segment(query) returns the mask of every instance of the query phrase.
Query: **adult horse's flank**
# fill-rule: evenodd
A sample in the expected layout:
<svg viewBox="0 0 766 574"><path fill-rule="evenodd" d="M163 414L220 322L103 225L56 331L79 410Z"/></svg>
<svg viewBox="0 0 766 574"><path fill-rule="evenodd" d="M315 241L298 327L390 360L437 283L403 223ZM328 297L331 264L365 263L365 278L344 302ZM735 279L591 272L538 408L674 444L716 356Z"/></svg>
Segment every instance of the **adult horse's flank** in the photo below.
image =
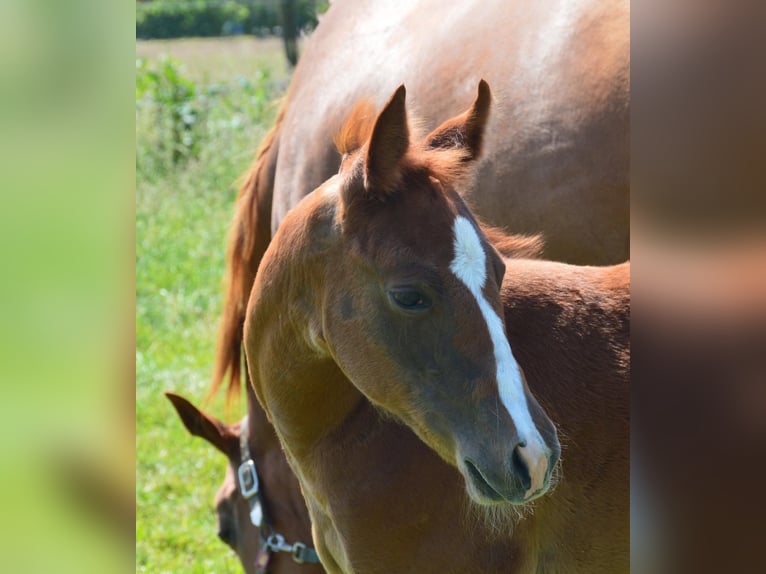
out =
<svg viewBox="0 0 766 574"><path fill-rule="evenodd" d="M339 169L339 159L332 141L356 101L371 97L379 107L399 84L404 82L426 129L434 129L442 119L470 104L478 78L486 78L499 98L498 118L486 133L482 164L478 166L471 207L487 222L520 233L545 235L544 258L578 264L612 264L629 258L629 3L624 0L565 1L469 0L458 2L419 0L405 3L376 0L335 0L307 42L275 126L263 142L239 195L229 246L228 283L213 389L219 388L228 371L231 394L241 389L242 325L257 267L273 233L290 209Z"/></svg>
<svg viewBox="0 0 766 574"><path fill-rule="evenodd" d="M274 432L252 394L252 390L248 388L249 411L246 428L242 428L242 422L227 424L200 410L186 399L174 393L165 392L190 434L204 439L225 455L228 461L226 477L215 498L216 511L218 518L218 535L239 557L246 574L320 574L324 571L319 564L297 563L289 552L273 551L263 543L272 535L282 536L286 540L286 544L303 541L311 546L310 523L296 478L288 466ZM257 475L259 493L248 492L248 498L243 495L238 475L244 459L253 460ZM251 510L256 504L264 508L258 508L261 528L256 527L251 518ZM244 443L248 456L243 458L242 441L256 435L260 440Z"/></svg>
<svg viewBox="0 0 766 574"><path fill-rule="evenodd" d="M261 263L247 310L246 350L252 386L274 426L301 484L313 523L314 541L329 572L627 572L627 329L628 317L627 266L598 269L501 258L459 195L470 183L474 161L482 149L490 99L488 87L482 81L475 104L422 139L414 137L406 115L404 87L398 89L376 119L365 106L357 107L337 141L343 156L340 172L307 197L286 217ZM554 494L546 496L559 455L558 433L544 410L550 411L570 442L565 479ZM531 361L525 370L546 410L529 391L518 357ZM501 248L512 253L518 245L510 238Z"/></svg>

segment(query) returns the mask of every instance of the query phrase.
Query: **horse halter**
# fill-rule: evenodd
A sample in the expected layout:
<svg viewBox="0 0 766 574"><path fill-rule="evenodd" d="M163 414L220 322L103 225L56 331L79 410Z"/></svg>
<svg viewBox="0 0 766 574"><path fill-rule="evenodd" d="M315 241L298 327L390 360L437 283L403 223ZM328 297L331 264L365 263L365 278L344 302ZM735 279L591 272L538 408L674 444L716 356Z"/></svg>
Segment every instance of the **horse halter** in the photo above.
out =
<svg viewBox="0 0 766 574"><path fill-rule="evenodd" d="M259 529L260 547L255 562L256 574L266 574L271 555L275 552L285 552L290 554L296 563L319 564L320 560L316 551L313 547L299 541L289 545L282 534L275 532L265 511L265 505L262 492L259 487L259 479L256 466L250 451L248 441L248 419L246 415L241 422L240 434L241 462L237 473L240 492L248 504L251 522Z"/></svg>

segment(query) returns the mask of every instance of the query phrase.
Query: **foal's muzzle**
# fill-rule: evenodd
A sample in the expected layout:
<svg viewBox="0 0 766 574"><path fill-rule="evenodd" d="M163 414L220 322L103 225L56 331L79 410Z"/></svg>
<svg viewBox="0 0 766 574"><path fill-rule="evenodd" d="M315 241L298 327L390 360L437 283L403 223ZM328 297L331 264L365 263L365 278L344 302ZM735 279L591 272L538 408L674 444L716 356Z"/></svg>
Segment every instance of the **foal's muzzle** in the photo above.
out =
<svg viewBox="0 0 766 574"><path fill-rule="evenodd" d="M545 445L536 441L528 443L522 441L517 443L500 464L492 464L492 458L484 451L484 456L471 457L466 455L459 466L466 479L469 492L476 501L482 504L497 504L502 503L521 504L529 502L547 492L550 486L551 473L558 460L558 449L552 450Z"/></svg>

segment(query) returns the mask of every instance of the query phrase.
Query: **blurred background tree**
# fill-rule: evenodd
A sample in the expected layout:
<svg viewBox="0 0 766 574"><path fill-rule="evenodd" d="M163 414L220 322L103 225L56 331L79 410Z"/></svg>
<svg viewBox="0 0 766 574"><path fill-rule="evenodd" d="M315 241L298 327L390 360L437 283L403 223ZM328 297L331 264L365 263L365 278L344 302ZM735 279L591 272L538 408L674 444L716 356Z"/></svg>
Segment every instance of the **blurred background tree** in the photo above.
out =
<svg viewBox="0 0 766 574"><path fill-rule="evenodd" d="M309 34L317 25L317 15L323 13L329 6L329 0L136 0L136 39L163 39L189 37L206 37L236 35L279 36L283 38L286 57L293 67L298 61L298 40L301 34Z"/></svg>

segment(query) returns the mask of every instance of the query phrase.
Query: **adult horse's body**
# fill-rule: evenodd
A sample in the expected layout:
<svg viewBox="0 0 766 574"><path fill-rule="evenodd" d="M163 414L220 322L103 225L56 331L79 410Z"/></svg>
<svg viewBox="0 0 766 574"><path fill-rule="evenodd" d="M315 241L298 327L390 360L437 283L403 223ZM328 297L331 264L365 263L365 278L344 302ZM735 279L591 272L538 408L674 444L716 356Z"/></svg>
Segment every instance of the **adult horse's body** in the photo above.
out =
<svg viewBox="0 0 766 574"><path fill-rule="evenodd" d="M578 263L612 263L627 260L629 219L629 3L611 0L526 2L510 0L451 2L426 0L410 3L373 0L335 1L308 42L292 81L281 126L274 177L272 232L297 202L338 170L338 160L331 138L343 124L349 109L362 98L371 98L380 106L399 83L408 86L408 98L428 131L470 101L479 78L486 79L500 102L500 118L489 131L472 208L490 224L501 225L519 233L545 233L547 258Z"/></svg>
<svg viewBox="0 0 766 574"><path fill-rule="evenodd" d="M260 267L248 308L246 347L250 378L298 477L312 517L315 542L328 572L556 572L602 574L628 571L628 378L629 266L594 268L516 259L501 261L457 193L480 150L490 97L485 85L473 107L419 141L411 142L400 88L369 130L359 112L339 140L344 156L340 172L305 199L285 218ZM546 494L559 453L556 434L547 411L565 436L564 478L552 494ZM514 240L495 243L504 251L521 253L529 246Z"/></svg>
<svg viewBox="0 0 766 574"><path fill-rule="evenodd" d="M545 238L544 258L580 264L610 264L629 258L629 3L623 0L521 2L517 0L448 2L428 0L407 3L374 0L335 0L307 43L274 128L264 141L240 193L230 244L229 285L213 387L218 388L228 370L234 391L240 387L241 339L245 309L257 268L272 235L290 208L338 170L339 160L332 141L353 104L361 98L372 98L379 106L398 84L404 83L426 129L432 129L438 120L467 105L479 78L486 78L498 97L495 120L486 134L484 157L471 198L474 211L486 221L517 233L542 233Z"/></svg>

